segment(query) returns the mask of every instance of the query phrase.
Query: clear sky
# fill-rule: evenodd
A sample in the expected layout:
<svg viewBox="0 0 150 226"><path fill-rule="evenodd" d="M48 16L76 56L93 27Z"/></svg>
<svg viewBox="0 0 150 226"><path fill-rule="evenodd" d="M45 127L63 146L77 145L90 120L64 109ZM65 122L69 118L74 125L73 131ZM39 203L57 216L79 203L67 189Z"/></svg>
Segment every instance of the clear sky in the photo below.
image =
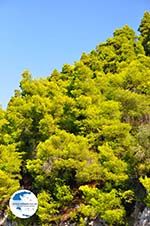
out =
<svg viewBox="0 0 150 226"><path fill-rule="evenodd" d="M136 31L143 15L144 11L150 11L150 0L52 0L0 0L0 104L5 108L15 89L19 88L19 82L21 78L21 74L24 69L28 69L32 73L33 77L37 77L48 76L54 68L60 70L63 64L67 63L71 64L80 58L82 52L88 52L97 46L96 45L110 37L115 29L127 24L133 28Z"/></svg>

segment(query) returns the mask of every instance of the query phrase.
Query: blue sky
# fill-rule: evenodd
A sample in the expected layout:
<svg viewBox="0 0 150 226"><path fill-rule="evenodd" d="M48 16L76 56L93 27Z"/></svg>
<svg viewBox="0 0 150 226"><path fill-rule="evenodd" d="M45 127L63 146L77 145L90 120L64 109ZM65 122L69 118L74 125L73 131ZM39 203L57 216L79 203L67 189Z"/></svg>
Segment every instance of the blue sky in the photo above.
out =
<svg viewBox="0 0 150 226"><path fill-rule="evenodd" d="M82 52L88 52L97 46L96 45L110 37L115 29L121 27L126 24L130 26L136 31L143 15L145 11L150 11L150 0L82 0L21 0L0 0L0 104L5 108L15 89L19 88L19 83L23 69L29 69L34 77L39 77L48 76L54 68L60 69L65 62L71 64L79 59Z"/></svg>

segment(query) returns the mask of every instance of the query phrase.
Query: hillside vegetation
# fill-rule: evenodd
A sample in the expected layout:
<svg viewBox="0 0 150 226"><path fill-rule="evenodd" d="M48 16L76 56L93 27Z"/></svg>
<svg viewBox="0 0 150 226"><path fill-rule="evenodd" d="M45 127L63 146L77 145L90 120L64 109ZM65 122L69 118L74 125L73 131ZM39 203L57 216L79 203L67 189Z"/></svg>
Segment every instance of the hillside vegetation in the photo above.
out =
<svg viewBox="0 0 150 226"><path fill-rule="evenodd" d="M139 27L139 36L127 25L115 31L112 37L101 43L89 53L83 53L80 60L71 65L65 64L60 71L54 70L51 75L46 78L33 79L29 71L24 71L20 83L20 90L16 90L8 105L6 110L0 109L0 213L8 213L8 218L14 220L19 225L38 225L42 226L55 225L63 225L63 222L75 223L81 226L88 225L91 220L98 217L106 222L109 226L127 225L136 204L140 203L144 206L150 206L150 84L150 13L146 11ZM39 202L39 207L36 215L27 220L19 220L10 213L8 206L8 201L11 195L19 188L25 188L31 190L37 195Z"/></svg>

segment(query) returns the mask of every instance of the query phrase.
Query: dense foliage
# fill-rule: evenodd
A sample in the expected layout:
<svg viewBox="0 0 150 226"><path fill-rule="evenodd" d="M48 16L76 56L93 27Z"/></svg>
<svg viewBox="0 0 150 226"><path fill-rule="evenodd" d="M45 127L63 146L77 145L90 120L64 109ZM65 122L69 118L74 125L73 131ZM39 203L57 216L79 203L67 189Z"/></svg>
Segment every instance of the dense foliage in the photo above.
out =
<svg viewBox="0 0 150 226"><path fill-rule="evenodd" d="M97 46L96 49L87 54L83 53L80 60L71 65L64 64L61 72L55 70L48 78L34 79L27 70L22 75L22 79L20 83L20 90L16 90L8 105L6 111L0 109L0 210L5 210L11 215L7 206L10 195L19 188L26 188L32 190L39 198L39 208L37 214L27 221L29 226L36 221L36 225L59 225L64 221L74 222L78 225L88 225L89 220L98 217L106 221L107 225L127 225L134 206L137 201L150 206L150 153L150 65L150 13L146 12L139 27L140 35L136 35L132 29L126 25L122 28L116 30L111 38ZM18 221L18 225L26 225L26 221Z"/></svg>

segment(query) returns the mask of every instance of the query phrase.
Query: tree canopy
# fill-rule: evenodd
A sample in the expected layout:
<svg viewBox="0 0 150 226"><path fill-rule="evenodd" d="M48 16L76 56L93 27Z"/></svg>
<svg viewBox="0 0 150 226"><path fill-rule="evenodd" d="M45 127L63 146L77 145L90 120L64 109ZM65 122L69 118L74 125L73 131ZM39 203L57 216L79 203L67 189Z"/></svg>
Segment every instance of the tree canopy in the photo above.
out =
<svg viewBox="0 0 150 226"><path fill-rule="evenodd" d="M6 110L0 109L0 210L8 213L10 218L17 222L17 225L26 225L26 223L13 218L8 207L8 201L12 193L20 188L30 189L37 195L39 202L39 207L36 215L27 221L28 225L33 225L34 221L38 225L60 225L64 222L69 221L81 226L88 225L89 221L98 217L103 220L109 225L128 225L128 220L133 212L132 208L137 201L150 206L150 153L150 13L146 11L139 27L139 36L128 25L116 30L111 38L100 44L89 53L83 53L80 60L71 65L65 64L60 71L54 70L47 78L33 79L30 71L24 71L20 83L20 89L15 91L13 96L10 100ZM142 190L137 192L139 185Z"/></svg>

